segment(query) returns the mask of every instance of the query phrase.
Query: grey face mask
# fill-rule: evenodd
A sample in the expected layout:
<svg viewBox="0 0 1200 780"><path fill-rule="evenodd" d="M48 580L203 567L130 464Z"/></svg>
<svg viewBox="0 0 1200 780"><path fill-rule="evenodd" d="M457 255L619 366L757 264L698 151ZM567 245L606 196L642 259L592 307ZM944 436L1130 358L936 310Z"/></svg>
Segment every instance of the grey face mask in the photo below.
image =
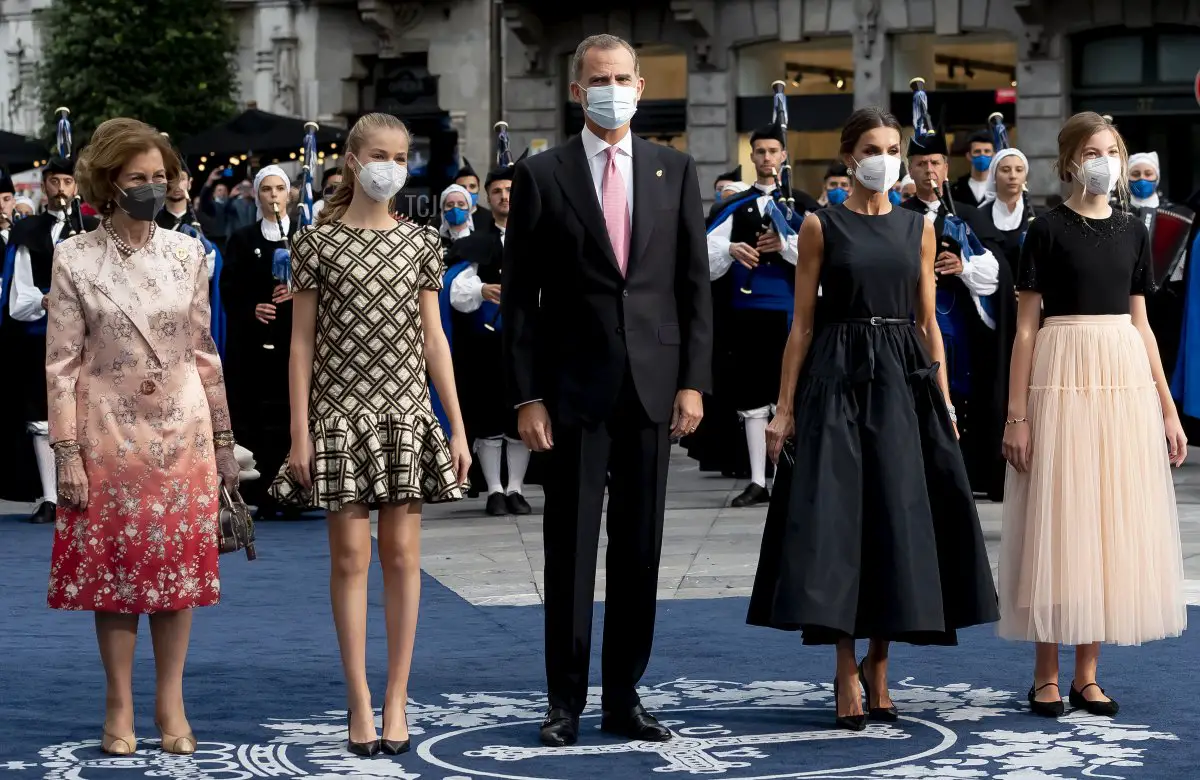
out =
<svg viewBox="0 0 1200 780"><path fill-rule="evenodd" d="M122 190L117 202L118 207L134 220L145 221L153 221L157 215L163 208L165 203L167 188L166 183L148 183L131 188L127 191Z"/></svg>

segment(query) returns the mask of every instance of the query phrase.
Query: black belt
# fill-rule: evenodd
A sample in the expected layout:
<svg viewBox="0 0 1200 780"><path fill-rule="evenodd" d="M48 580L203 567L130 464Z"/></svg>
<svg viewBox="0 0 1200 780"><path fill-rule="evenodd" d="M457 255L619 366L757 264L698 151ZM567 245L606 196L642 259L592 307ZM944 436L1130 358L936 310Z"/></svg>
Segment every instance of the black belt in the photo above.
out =
<svg viewBox="0 0 1200 780"><path fill-rule="evenodd" d="M912 320L908 318L894 318L880 317L879 316L866 318L849 318L838 321L843 323L862 324L867 324L875 326L883 326L912 325Z"/></svg>

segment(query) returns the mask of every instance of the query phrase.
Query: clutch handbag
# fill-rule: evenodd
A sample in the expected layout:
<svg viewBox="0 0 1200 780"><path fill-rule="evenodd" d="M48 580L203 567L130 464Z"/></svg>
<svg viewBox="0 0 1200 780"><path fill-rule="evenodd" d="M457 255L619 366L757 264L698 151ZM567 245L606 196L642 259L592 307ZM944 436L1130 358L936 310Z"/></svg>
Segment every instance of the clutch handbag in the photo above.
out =
<svg viewBox="0 0 1200 780"><path fill-rule="evenodd" d="M248 507L237 493L231 494L226 487L222 485L220 495L219 524L220 539L219 552L222 554L239 551L244 549L248 560L256 560L254 524Z"/></svg>

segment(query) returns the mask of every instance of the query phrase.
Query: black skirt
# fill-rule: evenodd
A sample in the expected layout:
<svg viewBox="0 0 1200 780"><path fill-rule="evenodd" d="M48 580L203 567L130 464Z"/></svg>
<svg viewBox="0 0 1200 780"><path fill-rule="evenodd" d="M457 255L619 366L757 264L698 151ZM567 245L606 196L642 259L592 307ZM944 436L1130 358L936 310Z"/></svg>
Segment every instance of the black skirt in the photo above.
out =
<svg viewBox="0 0 1200 780"><path fill-rule="evenodd" d="M750 624L804 632L805 644L829 644L845 638L875 638L921 644L956 645L956 629L998 620L997 599L973 497L946 405L936 381L937 365L931 365L912 325L879 326L839 322L823 328L812 345L797 388L794 468L782 459L770 505L748 617Z"/></svg>

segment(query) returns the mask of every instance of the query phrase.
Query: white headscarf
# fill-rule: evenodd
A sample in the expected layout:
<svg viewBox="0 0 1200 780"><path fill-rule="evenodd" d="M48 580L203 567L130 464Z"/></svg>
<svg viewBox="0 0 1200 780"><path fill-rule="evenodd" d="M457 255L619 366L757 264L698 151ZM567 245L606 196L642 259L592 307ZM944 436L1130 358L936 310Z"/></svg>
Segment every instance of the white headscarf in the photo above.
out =
<svg viewBox="0 0 1200 780"><path fill-rule="evenodd" d="M1130 155L1128 159L1128 170L1138 163L1148 163L1154 168L1156 176L1155 185L1155 192L1148 198L1142 199L1135 197L1131 197L1131 205L1138 207L1156 208L1159 206L1158 181L1161 177L1161 169L1157 152L1144 152Z"/></svg>
<svg viewBox="0 0 1200 780"><path fill-rule="evenodd" d="M466 201L468 210L467 221L462 225L454 228L454 234L451 233L452 227L442 217L439 231L444 237L454 239L463 237L474 232L473 216L471 212L471 199L469 191L460 185L456 184L451 184L441 193L439 201L439 214L444 214L446 200L451 194L458 193L462 194Z"/></svg>
<svg viewBox="0 0 1200 780"><path fill-rule="evenodd" d="M721 191L723 196L727 192L731 192L734 194L739 194L748 191L751 187L744 182L736 181L726 184Z"/></svg>
<svg viewBox="0 0 1200 780"><path fill-rule="evenodd" d="M285 240L290 228L290 219L286 212L286 203L281 211L280 224L276 224L272 214L272 219L265 219L259 196L261 184L268 176L277 176L281 178L287 191L291 186L290 178L283 169L276 165L270 165L263 168L256 174L253 184L256 208L256 220L261 221L261 234L269 241L280 241Z"/></svg>
<svg viewBox="0 0 1200 780"><path fill-rule="evenodd" d="M1010 147L997 152L993 157L988 172L988 178L986 184L987 200L995 200L992 210L993 221L997 229L1005 231L1017 229L1021 225L1024 208L1024 196L1018 198L1015 208L1010 211L1007 205L997 198L996 176L998 167L1002 160L1011 156L1016 156L1022 161L1028 174L1029 164L1026 156L1018 148Z"/></svg>

